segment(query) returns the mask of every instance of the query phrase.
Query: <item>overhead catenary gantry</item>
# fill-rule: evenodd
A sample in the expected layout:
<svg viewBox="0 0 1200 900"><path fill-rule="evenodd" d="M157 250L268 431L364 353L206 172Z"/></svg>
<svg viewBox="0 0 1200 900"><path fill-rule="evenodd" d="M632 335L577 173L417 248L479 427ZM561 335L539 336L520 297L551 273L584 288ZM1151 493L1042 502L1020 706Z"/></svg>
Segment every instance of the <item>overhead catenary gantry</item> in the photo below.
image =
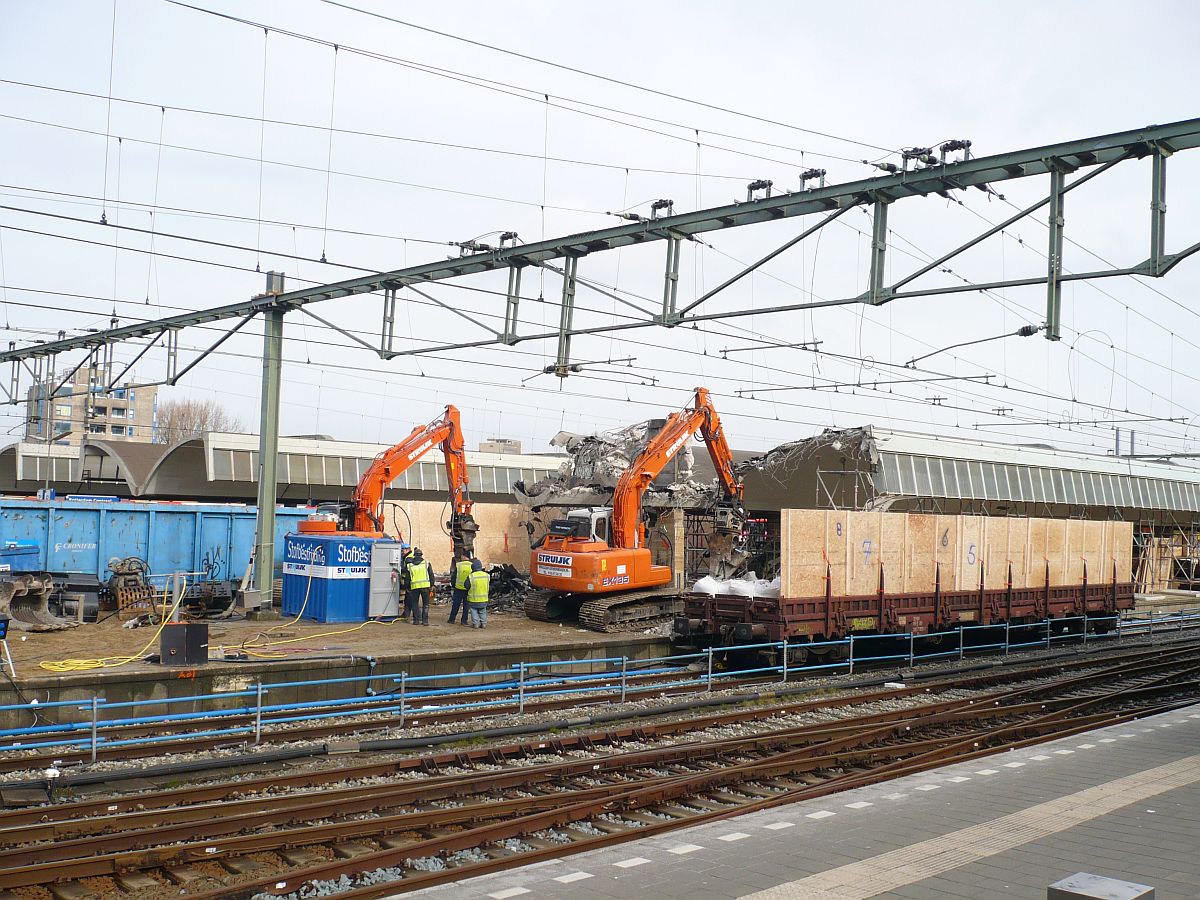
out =
<svg viewBox="0 0 1200 900"><path fill-rule="evenodd" d="M1200 118L1183 121L949 163L926 154L920 167L841 184L825 185L823 175L816 187L789 193L750 190L747 201L677 214L673 212L612 227L474 253L294 291L271 290L250 300L2 351L0 361L13 363L8 385L0 384L10 403L20 402L21 371L52 371L58 354L81 349L110 358L115 343L150 338L139 356L166 336L169 363L163 381L173 384L254 317L262 313L265 318L259 464L259 519L255 559L273 559L272 539L276 486L275 471L284 313L298 309L384 359L538 340L557 341L553 373L565 378L572 370L571 337L651 327L675 327L699 322L851 304L881 305L892 300L1044 284L1046 288L1045 338L1060 340L1062 284L1125 275L1160 277L1200 249L1200 240L1174 253L1166 252L1166 164L1172 154L1200 146ZM747 309L705 311L702 304L855 208L870 208L873 219L867 291L851 296ZM905 199L974 188L994 194L993 184L1047 176L1048 195L888 285L886 276L888 210ZM1151 157L1149 255L1137 263L1082 272L1064 271L1065 201L1068 193L1121 163ZM618 297L645 316L620 322L576 328L574 321L576 291L582 287L612 296L580 276L580 260L602 252L662 241L666 246L662 307L652 311ZM681 244L702 234L821 213L821 219L708 292L680 306L677 292ZM924 287L912 282L1043 207L1049 207L1046 275ZM482 330L479 338L398 349L394 334L398 293L407 288ZM499 270L508 273L502 331L431 295L420 287ZM519 335L522 271L540 266L562 275L558 328ZM379 344L375 345L304 308L313 303L374 293L383 293ZM178 368L178 333L187 327L236 319L230 329L182 369ZM269 597L272 567L258 565L254 587Z"/></svg>

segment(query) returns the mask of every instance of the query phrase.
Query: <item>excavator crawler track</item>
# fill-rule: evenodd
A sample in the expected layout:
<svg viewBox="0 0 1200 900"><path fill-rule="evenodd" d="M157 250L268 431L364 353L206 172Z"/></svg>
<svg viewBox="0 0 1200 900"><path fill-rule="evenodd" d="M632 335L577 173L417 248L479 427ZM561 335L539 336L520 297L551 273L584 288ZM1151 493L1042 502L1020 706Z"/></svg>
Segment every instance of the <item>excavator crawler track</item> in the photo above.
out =
<svg viewBox="0 0 1200 900"><path fill-rule="evenodd" d="M525 611L528 618L546 622L574 621L591 630L602 632L616 632L641 628L671 620L683 610L683 597L673 589L635 591L604 596L569 594L541 591L530 593L525 600Z"/></svg>
<svg viewBox="0 0 1200 900"><path fill-rule="evenodd" d="M672 619L683 611L683 598L673 589L661 590L646 590L592 598L582 604L578 613L580 623L589 629L602 632L616 632L642 628Z"/></svg>
<svg viewBox="0 0 1200 900"><path fill-rule="evenodd" d="M524 599L524 610L527 617L538 621L555 622L576 619L580 605L585 598L570 594L563 594L547 590L545 591L531 591Z"/></svg>

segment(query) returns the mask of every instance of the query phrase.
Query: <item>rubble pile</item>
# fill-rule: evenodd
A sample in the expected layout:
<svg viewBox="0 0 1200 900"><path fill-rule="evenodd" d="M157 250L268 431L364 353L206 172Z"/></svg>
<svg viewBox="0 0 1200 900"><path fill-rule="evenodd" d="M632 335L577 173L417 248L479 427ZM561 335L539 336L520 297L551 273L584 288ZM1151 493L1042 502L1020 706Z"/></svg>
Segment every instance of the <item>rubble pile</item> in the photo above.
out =
<svg viewBox="0 0 1200 900"><path fill-rule="evenodd" d="M493 611L506 611L523 612L525 597L531 587L529 577L508 564L493 565L488 571L491 577L489 609Z"/></svg>
<svg viewBox="0 0 1200 900"><path fill-rule="evenodd" d="M764 453L736 465L735 472L742 476L751 471L761 472L782 484L788 482L796 472L800 470L806 461L816 457L827 448L850 456L870 457L872 440L869 430L865 428L852 429L828 429L816 436L780 445Z"/></svg>
<svg viewBox="0 0 1200 900"><path fill-rule="evenodd" d="M490 593L489 610L493 612L501 611L523 613L525 596L532 589L528 575L523 574L513 566L508 564L496 564L487 569L490 576ZM433 603L437 605L450 605L452 598L452 586L449 578L435 582Z"/></svg>

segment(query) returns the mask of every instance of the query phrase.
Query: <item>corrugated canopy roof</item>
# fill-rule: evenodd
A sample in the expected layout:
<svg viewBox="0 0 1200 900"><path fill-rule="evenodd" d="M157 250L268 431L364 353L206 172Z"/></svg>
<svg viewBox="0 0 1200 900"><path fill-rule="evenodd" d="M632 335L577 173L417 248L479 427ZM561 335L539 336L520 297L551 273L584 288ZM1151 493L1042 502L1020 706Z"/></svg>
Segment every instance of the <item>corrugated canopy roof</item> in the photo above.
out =
<svg viewBox="0 0 1200 900"><path fill-rule="evenodd" d="M378 454L388 449L389 445L355 442L281 437L279 441L278 476L281 485L352 489ZM146 492L162 493L169 487L167 474L174 456L202 451L206 476L209 482L249 483L256 480L258 439L256 435L210 432L202 439L175 447L147 479ZM530 483L557 469L563 458L543 455L504 454L467 450L468 472L473 494L496 494L510 497L512 482L524 479ZM448 491L441 452L435 447L392 482L391 489L398 491Z"/></svg>
<svg viewBox="0 0 1200 900"><path fill-rule="evenodd" d="M253 497L257 473L258 439L256 435L211 433L172 446L118 441L89 441L84 447L18 442L0 451L0 490L27 490L46 482L62 491L83 489L87 471L93 491L140 497ZM291 437L279 439L278 467L281 491L326 499L348 496L374 458L388 447L378 444ZM485 453L467 451L472 494L511 497L512 482L523 479L531 483L556 470L566 456ZM392 491L448 491L441 452L435 447L393 482Z"/></svg>
<svg viewBox="0 0 1200 900"><path fill-rule="evenodd" d="M897 453L1069 469L1081 472L1127 475L1200 483L1200 469L1191 466L1064 450L1041 444L1007 444L884 429L868 426L865 430L879 452Z"/></svg>
<svg viewBox="0 0 1200 900"><path fill-rule="evenodd" d="M867 451L875 464L874 489L880 495L1003 501L1161 511L1200 512L1200 470L1187 466L1062 450L1038 445L1012 445L870 428L862 429Z"/></svg>

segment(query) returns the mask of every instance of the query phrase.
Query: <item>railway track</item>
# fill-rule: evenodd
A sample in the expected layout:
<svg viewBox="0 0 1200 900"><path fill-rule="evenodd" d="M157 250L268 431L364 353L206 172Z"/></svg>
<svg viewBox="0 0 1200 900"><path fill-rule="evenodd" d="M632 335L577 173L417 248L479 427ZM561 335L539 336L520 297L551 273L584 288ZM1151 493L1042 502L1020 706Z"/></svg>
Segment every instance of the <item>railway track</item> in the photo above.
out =
<svg viewBox="0 0 1200 900"><path fill-rule="evenodd" d="M985 674L946 684L744 710L639 728L550 738L524 745L447 751L363 768L344 767L337 787L312 773L61 804L0 813L0 889L34 890L53 881L69 886L81 896L119 892L145 897L250 897L257 893L287 894L312 881L337 884L340 896L373 898L829 793L1179 707L1200 696L1200 665L1191 646L1132 652L1090 667L1049 666ZM752 733L714 738L704 731L747 721L763 726ZM803 717L835 709L842 718L811 722ZM1012 682L962 697L964 686L989 684Z"/></svg>
<svg viewBox="0 0 1200 900"><path fill-rule="evenodd" d="M938 672L907 687L875 690L880 681L857 680L839 685L842 695L830 698L824 688L776 687L763 691L744 691L763 682L755 679L726 682L724 691L682 703L682 719L643 725L632 720L680 715L681 710L674 705L646 706L625 716L616 713L614 727L604 731L605 738L626 739L632 734L672 735L702 729L708 725L762 720L777 716L885 700L893 700L955 687L981 689L1044 675L1092 668L1102 664L1157 658L1165 649L1160 645L1115 652L1109 650L1100 656L1076 655L1011 663L1002 667L972 666L969 671ZM300 759L327 757L343 759L347 753L388 749L412 750L448 741L440 735L372 741L373 726L354 729L355 723L343 721L336 726L319 725L317 734L330 734L338 740L296 751L274 751L170 762L94 772L82 763L73 767L62 755L23 756L9 764L20 761L22 770L41 773L52 768L62 776L52 783L45 776L29 781L0 781L0 798L7 791L24 791L23 803L48 801L52 792L60 798L71 796L71 791L130 780L142 791L156 784L215 777L224 769L244 769L251 775L267 766L287 766ZM389 732L468 719L462 710L440 720L435 716L389 722ZM522 731L531 733L588 727L589 720L577 716L562 720L535 722ZM338 766L328 778L373 777L393 769L370 764L353 767ZM564 699L538 709L527 705L527 711L535 714L560 708L578 709L577 701ZM758 703L751 709L704 716L700 709ZM179 754L207 750L212 742L180 740ZM280 741L296 741L313 733L311 729L290 729L274 736ZM502 745L497 752L510 756L529 753L530 743ZM453 758L483 761L494 751L456 751ZM1200 641L1169 646L1182 653L1200 648ZM395 772L419 764L411 759L399 761ZM485 732L469 732L466 738L499 737ZM557 743L574 746L575 737L557 737ZM668 687L657 696L672 696L678 689ZM245 748L245 742L226 742L230 748ZM435 764L445 764L450 757L438 755ZM585 747L591 737L578 738ZM818 700L803 699L809 695L819 696Z"/></svg>

